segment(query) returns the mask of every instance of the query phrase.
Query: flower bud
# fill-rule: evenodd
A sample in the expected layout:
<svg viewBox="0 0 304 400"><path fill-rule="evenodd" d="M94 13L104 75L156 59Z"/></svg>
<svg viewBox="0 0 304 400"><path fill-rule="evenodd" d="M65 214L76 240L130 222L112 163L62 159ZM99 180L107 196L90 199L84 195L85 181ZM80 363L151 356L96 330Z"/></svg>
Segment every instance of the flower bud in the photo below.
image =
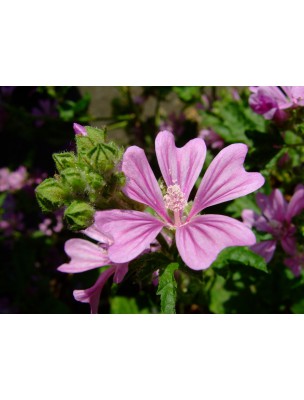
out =
<svg viewBox="0 0 304 400"><path fill-rule="evenodd" d="M53 154L53 158L55 162L58 172L60 172L65 169L67 168L74 167L76 162L75 155L71 152L65 152L63 153L57 153Z"/></svg>
<svg viewBox="0 0 304 400"><path fill-rule="evenodd" d="M38 202L43 211L47 212L48 211L52 211L57 209L63 205L65 200L66 194L64 188L61 183L57 180L53 178L48 178L41 183L35 190L37 199Z"/></svg>
<svg viewBox="0 0 304 400"><path fill-rule="evenodd" d="M65 211L64 216L66 220L69 225L70 229L74 230L78 230L85 229L93 223L95 209L88 204L84 202L77 201L73 201L70 205Z"/></svg>

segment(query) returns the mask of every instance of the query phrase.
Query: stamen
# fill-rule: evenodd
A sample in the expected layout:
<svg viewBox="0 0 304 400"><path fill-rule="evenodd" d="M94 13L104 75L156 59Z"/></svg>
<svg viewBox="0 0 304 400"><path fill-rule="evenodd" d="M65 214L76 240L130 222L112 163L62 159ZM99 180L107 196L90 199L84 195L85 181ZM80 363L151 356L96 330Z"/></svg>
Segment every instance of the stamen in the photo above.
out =
<svg viewBox="0 0 304 400"><path fill-rule="evenodd" d="M183 210L187 203L183 192L178 184L176 184L168 186L166 195L164 197L165 207L170 210L171 210L175 213Z"/></svg>

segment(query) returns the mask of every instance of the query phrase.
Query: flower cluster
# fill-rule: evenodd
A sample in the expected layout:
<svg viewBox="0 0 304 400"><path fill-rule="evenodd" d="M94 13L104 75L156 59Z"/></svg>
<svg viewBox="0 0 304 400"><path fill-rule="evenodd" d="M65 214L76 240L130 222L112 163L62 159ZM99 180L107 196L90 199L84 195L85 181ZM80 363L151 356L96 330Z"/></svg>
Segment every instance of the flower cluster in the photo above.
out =
<svg viewBox="0 0 304 400"><path fill-rule="evenodd" d="M168 235L175 240L178 251L185 264L193 270L207 269L225 247L254 245L256 240L252 231L241 222L227 216L210 214L205 216L200 214L205 208L243 196L260 188L264 183L264 179L260 173L246 172L243 166L248 147L242 144L233 144L222 150L214 159L204 175L193 201L189 201L190 195L203 167L206 154L206 146L204 140L200 138L191 140L182 148L176 148L173 134L168 131L162 131L156 136L155 149L158 162L166 187L164 196L154 175L143 150L136 146L129 147L123 155L121 170L125 175L126 181L123 191L127 197L150 208L153 212L115 209L95 212L94 227L89 228L83 233L100 242L98 246L80 239L73 239L66 244L65 251L71 258L70 263L59 267L61 272L79 272L106 265L112 265L112 267L103 272L94 286L86 291L74 293L75 298L81 301L90 302L92 311L96 311L96 300L106 279L118 269L126 268L127 263L146 251L159 235Z"/></svg>

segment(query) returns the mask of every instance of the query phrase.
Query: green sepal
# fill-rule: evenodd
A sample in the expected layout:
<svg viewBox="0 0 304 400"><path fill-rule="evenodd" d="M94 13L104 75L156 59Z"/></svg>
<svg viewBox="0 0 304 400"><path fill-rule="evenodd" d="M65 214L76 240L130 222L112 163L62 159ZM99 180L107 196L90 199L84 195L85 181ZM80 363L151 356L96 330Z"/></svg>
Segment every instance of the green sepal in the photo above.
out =
<svg viewBox="0 0 304 400"><path fill-rule="evenodd" d="M161 298L161 313L170 314L176 314L175 306L177 293L177 283L174 276L174 271L179 268L179 263L170 263L160 275L159 277L159 281L157 293Z"/></svg>
<svg viewBox="0 0 304 400"><path fill-rule="evenodd" d="M85 157L92 167L96 170L102 172L108 171L114 168L117 152L115 148L109 144L104 144L100 143L92 148Z"/></svg>
<svg viewBox="0 0 304 400"><path fill-rule="evenodd" d="M65 211L64 216L71 230L79 230L84 229L91 225L92 225L95 211L93 207L88 204L84 202L77 201L73 201Z"/></svg>
<svg viewBox="0 0 304 400"><path fill-rule="evenodd" d="M59 180L52 178L48 178L41 183L35 190L36 194L37 200L43 212L53 211L57 209L63 205L66 197L66 192L62 184Z"/></svg>
<svg viewBox="0 0 304 400"><path fill-rule="evenodd" d="M94 142L87 136L77 135L75 135L77 150L78 155L84 154L91 150L94 146Z"/></svg>
<svg viewBox="0 0 304 400"><path fill-rule="evenodd" d="M89 138L91 139L94 144L102 143L106 142L105 141L106 134L105 129L102 130L98 128L89 126L85 126L85 128Z"/></svg>
<svg viewBox="0 0 304 400"><path fill-rule="evenodd" d="M74 167L76 163L76 159L74 153L72 152L65 152L63 153L57 153L53 154L53 160L55 161L56 167L59 173L64 169Z"/></svg>

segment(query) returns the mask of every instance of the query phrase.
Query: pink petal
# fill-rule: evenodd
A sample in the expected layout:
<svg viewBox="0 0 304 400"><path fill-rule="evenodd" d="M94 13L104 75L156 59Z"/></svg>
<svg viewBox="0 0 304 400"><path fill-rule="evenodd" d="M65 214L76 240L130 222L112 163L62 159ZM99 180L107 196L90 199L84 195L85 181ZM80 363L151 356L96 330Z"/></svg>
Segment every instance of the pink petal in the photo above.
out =
<svg viewBox="0 0 304 400"><path fill-rule="evenodd" d="M191 268L195 270L200 270L208 268L222 250L227 247L234 246L249 246L254 244L256 240L253 232L242 223L232 218L226 216L209 214L195 217L193 220L177 229L176 234L176 244L183 261Z"/></svg>
<svg viewBox="0 0 304 400"><path fill-rule="evenodd" d="M108 254L111 260L116 263L124 263L133 259L143 252L150 244L154 240L165 224L154 217L150 214L136 211L120 210L112 210L108 211L103 211L96 213L95 223L100 230L112 236L114 240L114 244L109 247Z"/></svg>
<svg viewBox="0 0 304 400"><path fill-rule="evenodd" d="M162 174L167 186L173 185L176 183L179 185L187 200L194 185L202 169L206 154L206 146L203 139L197 138L189 141L186 145L181 148L176 148L174 136L170 131L162 131L157 135L155 143L155 148L158 161Z"/></svg>
<svg viewBox="0 0 304 400"><path fill-rule="evenodd" d="M263 214L269 221L274 220L282 222L285 220L286 216L287 207L287 203L279 189L275 189L269 196L263 195L265 194L258 193L256 197L257 203L261 210Z"/></svg>
<svg viewBox="0 0 304 400"><path fill-rule="evenodd" d="M269 241L263 241L256 244L250 247L250 249L259 255L264 258L267 263L272 259L274 252L276 248L276 241L272 240L267 240Z"/></svg>
<svg viewBox="0 0 304 400"><path fill-rule="evenodd" d="M73 293L75 300L85 303L89 303L91 307L91 314L97 314L98 312L99 301L101 292L105 284L110 277L110 276L114 274L116 266L112 266L106 270L101 273L95 284L91 287L87 289L83 290L74 290Z"/></svg>
<svg viewBox="0 0 304 400"><path fill-rule="evenodd" d="M126 151L123 157L122 166L122 170L126 176L127 181L123 191L130 198L153 208L159 215L169 222L170 220L166 211L162 194L157 181L145 155L144 151L140 148L136 146L131 146Z"/></svg>
<svg viewBox="0 0 304 400"><path fill-rule="evenodd" d="M281 243L282 247L285 252L286 253L292 255L296 253L297 246L296 244L296 240L295 236L286 236L281 239Z"/></svg>
<svg viewBox="0 0 304 400"><path fill-rule="evenodd" d="M290 201L290 202L287 207L286 219L289 223L290 222L292 218L300 213L304 208L304 186L302 185L298 185L294 194Z"/></svg>
<svg viewBox="0 0 304 400"><path fill-rule="evenodd" d="M82 231L81 232L92 239L93 239L99 242L100 243L108 244L109 245L113 243L113 240L109 237L102 233L94 224Z"/></svg>
<svg viewBox="0 0 304 400"><path fill-rule="evenodd" d="M303 254L297 254L299 255L294 255L293 257L285 259L284 262L285 265L289 267L295 276L298 277L301 275L302 268L304 267L304 258Z"/></svg>
<svg viewBox="0 0 304 400"><path fill-rule="evenodd" d="M188 219L207 207L241 197L258 189L263 185L265 180L260 173L246 172L243 166L244 160L248 150L246 145L242 144L233 144L221 150L211 163L205 174L195 197L194 203Z"/></svg>
<svg viewBox="0 0 304 400"><path fill-rule="evenodd" d="M267 221L264 217L259 215L252 210L248 209L244 209L242 213L242 217L243 221L247 227L251 228L255 227L256 229L260 231L264 231L268 232L270 228L269 229L269 225Z"/></svg>
<svg viewBox="0 0 304 400"><path fill-rule="evenodd" d="M90 242L86 240L80 239L69 239L65 244L65 251L71 259L69 263L63 264L57 269L62 272L73 273L77 273L86 271L106 265L110 264L110 261L106 251L97 245Z"/></svg>
<svg viewBox="0 0 304 400"><path fill-rule="evenodd" d="M114 277L113 279L114 283L121 283L128 271L128 263L124 263L122 264L116 264L116 268Z"/></svg>

